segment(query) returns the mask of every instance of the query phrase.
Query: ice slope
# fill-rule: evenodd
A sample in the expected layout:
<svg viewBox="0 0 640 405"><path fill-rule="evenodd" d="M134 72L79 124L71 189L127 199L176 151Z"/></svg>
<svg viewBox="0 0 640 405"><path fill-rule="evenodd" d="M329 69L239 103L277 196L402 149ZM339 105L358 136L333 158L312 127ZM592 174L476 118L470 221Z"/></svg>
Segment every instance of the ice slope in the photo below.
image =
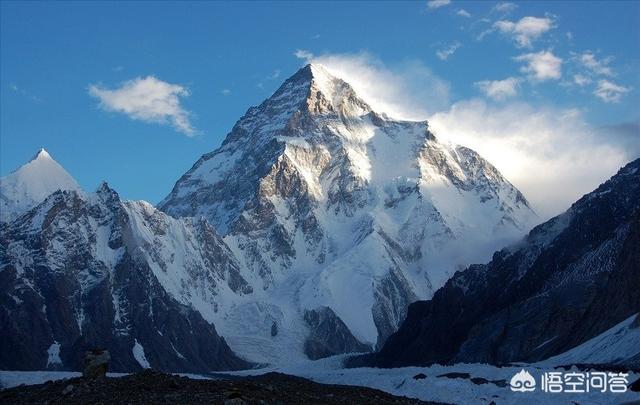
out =
<svg viewBox="0 0 640 405"><path fill-rule="evenodd" d="M621 322L605 332L562 354L550 358L539 363L543 365L554 364L558 365L571 364L605 364L618 365L640 369L640 323L636 314Z"/></svg>
<svg viewBox="0 0 640 405"><path fill-rule="evenodd" d="M52 193L58 190L80 190L78 183L68 174L64 168L53 159L45 149L40 149L33 159L10 174L0 179L0 222L8 222L41 202Z"/></svg>

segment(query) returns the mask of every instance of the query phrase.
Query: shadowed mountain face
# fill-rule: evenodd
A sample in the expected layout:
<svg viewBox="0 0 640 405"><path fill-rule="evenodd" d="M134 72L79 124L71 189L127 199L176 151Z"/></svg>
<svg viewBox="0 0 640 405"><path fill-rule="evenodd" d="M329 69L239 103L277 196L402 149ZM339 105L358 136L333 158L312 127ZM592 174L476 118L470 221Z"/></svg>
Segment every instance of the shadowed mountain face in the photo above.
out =
<svg viewBox="0 0 640 405"><path fill-rule="evenodd" d="M245 286L226 247L207 224L194 221L177 221L142 203L122 203L115 192L104 184L94 195L75 191L56 192L39 205L9 224L2 224L0 234L0 369L21 370L56 369L81 370L84 351L97 347L108 348L112 357L111 370L129 371L150 367L160 370L202 372L243 368L250 365L235 356L213 326L197 311L177 299L168 279L174 280L177 287L197 282L200 288L224 283L241 291ZM190 254L192 260L209 261L210 266L190 266L174 257L182 252ZM183 239L192 239L170 253L165 251L179 233ZM174 256L173 261L165 260L165 253Z"/></svg>
<svg viewBox="0 0 640 405"><path fill-rule="evenodd" d="M201 157L160 204L160 209L176 217L205 216L220 233L240 262L245 277L257 293L254 301L237 301L221 309L227 321L219 324L233 349L242 353L258 339L266 349L259 361L278 361L272 357L286 345L288 357L292 347L303 348L318 347L317 342L300 342L300 333L314 340L320 332L312 330L304 315L310 311L329 314L345 338L329 346L357 350L380 345L399 326L411 301L429 297L456 270L472 262L488 259L494 250L523 236L537 218L522 195L490 164L469 148L442 143L429 131L427 122L398 121L373 110L349 85L319 65L308 65L289 78L272 97L247 112L236 124L220 148ZM247 329L243 323L257 312L268 321L260 328ZM274 321L280 328L275 340L270 331ZM305 353L315 358L319 353Z"/></svg>
<svg viewBox="0 0 640 405"><path fill-rule="evenodd" d="M628 164L608 181L576 202L568 211L534 228L521 243L496 253L489 264L472 266L454 276L429 300L410 305L407 319L378 354L371 357L370 362L385 367L456 362L487 362L496 364L519 361L532 362L562 353L599 334L640 311L640 158ZM624 352L618 362L625 364Z"/></svg>

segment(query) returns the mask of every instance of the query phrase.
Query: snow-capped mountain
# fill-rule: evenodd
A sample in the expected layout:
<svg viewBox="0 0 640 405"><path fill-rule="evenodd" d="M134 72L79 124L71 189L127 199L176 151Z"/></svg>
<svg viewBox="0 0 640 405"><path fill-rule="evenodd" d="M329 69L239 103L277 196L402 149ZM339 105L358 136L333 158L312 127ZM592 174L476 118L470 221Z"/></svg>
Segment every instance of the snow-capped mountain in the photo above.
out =
<svg viewBox="0 0 640 405"><path fill-rule="evenodd" d="M469 148L442 143L429 130L427 122L398 121L372 109L348 84L319 64L304 66L258 107L250 108L231 130L220 148L201 157L179 181L158 208L176 217L204 217L215 227L240 263L241 273L254 292L219 303L214 322L234 350L254 361L275 362L297 355L315 357L378 346L399 326L411 301L428 298L457 270L470 263L488 260L493 251L523 236L537 218L522 195L494 167ZM341 338L329 346L319 348L317 336L329 336L329 324Z"/></svg>
<svg viewBox="0 0 640 405"><path fill-rule="evenodd" d="M398 332L390 337L380 353L373 356L372 364L388 367L437 363L476 362L499 364L514 362L532 362L556 356L553 361L604 362L636 368L639 360L638 321L633 319L640 309L640 158L627 165L609 180L577 201L564 213L536 227L520 243L496 253L491 262L485 265L474 265L456 275L428 301L415 302L409 309L407 318Z"/></svg>
<svg viewBox="0 0 640 405"><path fill-rule="evenodd" d="M80 190L80 186L49 154L46 150L40 149L36 155L29 162L10 174L0 179L0 222L8 222L30 209L41 202L52 193L58 190Z"/></svg>
<svg viewBox="0 0 640 405"><path fill-rule="evenodd" d="M77 370L82 368L82 357L85 350L97 347L108 347L112 356L111 370L130 371L146 367L169 371L206 371L248 367L248 363L236 357L219 335L207 314L215 312L217 299L224 294L242 295L251 291L239 271L238 263L212 227L204 220L172 218L144 202L124 202L104 182L95 194L73 191L56 191L40 204L11 222L0 224L0 368L17 370L55 368Z"/></svg>

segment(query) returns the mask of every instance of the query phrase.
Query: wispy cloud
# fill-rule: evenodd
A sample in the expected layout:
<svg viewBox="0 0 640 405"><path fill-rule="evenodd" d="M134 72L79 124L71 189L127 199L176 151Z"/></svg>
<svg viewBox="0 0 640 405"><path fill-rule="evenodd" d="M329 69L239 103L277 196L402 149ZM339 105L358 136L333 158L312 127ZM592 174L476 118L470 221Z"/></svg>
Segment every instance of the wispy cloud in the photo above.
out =
<svg viewBox="0 0 640 405"><path fill-rule="evenodd" d="M459 9L458 11L457 9L456 15L467 18L470 18L471 16L471 14L467 11L464 9Z"/></svg>
<svg viewBox="0 0 640 405"><path fill-rule="evenodd" d="M620 101L623 95L631 91L631 88L619 85L607 80L599 80L597 87L594 91L594 95L599 98L603 101L607 103L616 103Z"/></svg>
<svg viewBox="0 0 640 405"><path fill-rule="evenodd" d="M513 11L518 7L516 4L509 2L501 2L492 7L491 11L492 13L496 13L507 14Z"/></svg>
<svg viewBox="0 0 640 405"><path fill-rule="evenodd" d="M323 65L332 73L348 82L363 99L367 101L376 111L386 113L396 118L405 119L423 120L431 113L447 107L449 103L450 86L448 82L435 75L428 67L418 60L408 60L391 66L384 63L369 53L363 52L351 54L333 54L329 53L316 56L306 50L297 50L295 55L307 63L318 63Z"/></svg>
<svg viewBox="0 0 640 405"><path fill-rule="evenodd" d="M524 62L527 64L521 67L521 72L528 74L529 78L538 81L544 81L554 79L558 79L563 75L561 70L563 60L559 57L555 55L550 50L533 53L527 53L514 58L517 61Z"/></svg>
<svg viewBox="0 0 640 405"><path fill-rule="evenodd" d="M9 86L9 87L12 91L28 99L37 103L40 103L44 101L39 97L35 95L21 87L13 83L12 82Z"/></svg>
<svg viewBox="0 0 640 405"><path fill-rule="evenodd" d="M308 62L315 56L310 52L306 50L298 49L294 52L294 56L299 59L305 60Z"/></svg>
<svg viewBox="0 0 640 405"><path fill-rule="evenodd" d="M518 91L518 87L520 82L520 78L510 77L505 79L492 81L485 80L474 83L474 85L480 89L486 96L495 100L503 100L516 95Z"/></svg>
<svg viewBox="0 0 640 405"><path fill-rule="evenodd" d="M230 89L224 88L226 89L223 89L219 92L224 96L228 96L232 94L232 91Z"/></svg>
<svg viewBox="0 0 640 405"><path fill-rule="evenodd" d="M449 57L455 53L457 49L461 47L462 45L459 41L455 41L450 45L448 46L443 49L436 51L436 54L438 58L444 61L446 61Z"/></svg>
<svg viewBox="0 0 640 405"><path fill-rule="evenodd" d="M607 57L603 59L598 60L592 52L588 51L577 56L578 61L585 67L593 73L597 75L610 76L614 76L614 72L609 65L613 58L611 57Z"/></svg>
<svg viewBox="0 0 640 405"><path fill-rule="evenodd" d="M555 27L553 20L547 17L543 18L534 17L530 16L526 16L516 22L505 20L496 21L493 25L494 28L501 32L512 36L518 46L530 48L532 46L532 42L548 31Z"/></svg>
<svg viewBox="0 0 640 405"><path fill-rule="evenodd" d="M576 85L581 86L581 87L591 83L592 81L590 77L580 74L575 74L573 77L573 81Z"/></svg>
<svg viewBox="0 0 640 405"><path fill-rule="evenodd" d="M105 110L122 113L133 119L148 122L172 125L176 130L188 136L193 136L196 132L189 120L190 113L183 108L180 103L180 98L188 96L189 92L184 86L168 83L151 76L137 78L124 82L120 87L113 89L108 89L98 85L90 85L88 91L90 95L97 98L100 102L100 107Z"/></svg>
<svg viewBox="0 0 640 405"><path fill-rule="evenodd" d="M427 5L428 9L435 9L443 7L449 5L451 2L451 0L431 0L427 2Z"/></svg>
<svg viewBox="0 0 640 405"><path fill-rule="evenodd" d="M274 80L279 78L281 74L281 70L279 69L275 69L269 77L269 79Z"/></svg>

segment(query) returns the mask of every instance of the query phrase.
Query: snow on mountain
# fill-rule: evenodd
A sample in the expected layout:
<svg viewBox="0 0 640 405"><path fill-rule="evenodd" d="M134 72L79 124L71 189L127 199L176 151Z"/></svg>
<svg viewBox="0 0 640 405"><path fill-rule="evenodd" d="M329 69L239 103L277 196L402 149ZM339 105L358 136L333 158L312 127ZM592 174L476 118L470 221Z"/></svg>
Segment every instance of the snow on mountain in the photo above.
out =
<svg viewBox="0 0 640 405"><path fill-rule="evenodd" d="M394 120L374 110L344 81L331 75L323 66L314 64L303 67L258 107L251 107L233 128L219 149L201 157L160 204L160 209L176 217L206 217L221 235L238 260L243 276L254 292L226 303L226 309L216 315L222 322L215 322L234 350L257 362L278 362L296 355L317 357L309 342L309 334L324 334L310 326L308 320L320 312L330 314L331 324L345 326L340 352L355 350L363 345L343 345L354 338L366 346L379 346L399 326L411 301L427 298L455 272L472 262L487 261L494 250L521 237L537 219L524 197L494 167L469 148L439 142L426 123Z"/></svg>
<svg viewBox="0 0 640 405"><path fill-rule="evenodd" d="M206 372L216 369L234 369L248 367L248 363L236 357L219 335L207 314L215 312L217 300L224 302L224 294L240 295L251 291L239 273L237 261L206 220L174 219L143 202L124 202L104 182L94 194L75 191L56 191L40 204L11 222L0 224L0 369L81 369L84 350L106 346L112 354L111 370L130 371L146 367L169 371L193 371Z"/></svg>
<svg viewBox="0 0 640 405"><path fill-rule="evenodd" d="M640 318L639 314L635 314L597 336L568 351L540 362L541 365L560 365L583 364L607 364L625 367L636 370L640 368Z"/></svg>
<svg viewBox="0 0 640 405"><path fill-rule="evenodd" d="M58 190L80 190L80 186L49 154L45 149L40 149L33 159L12 173L0 179L0 222L9 222L41 202L52 193Z"/></svg>

